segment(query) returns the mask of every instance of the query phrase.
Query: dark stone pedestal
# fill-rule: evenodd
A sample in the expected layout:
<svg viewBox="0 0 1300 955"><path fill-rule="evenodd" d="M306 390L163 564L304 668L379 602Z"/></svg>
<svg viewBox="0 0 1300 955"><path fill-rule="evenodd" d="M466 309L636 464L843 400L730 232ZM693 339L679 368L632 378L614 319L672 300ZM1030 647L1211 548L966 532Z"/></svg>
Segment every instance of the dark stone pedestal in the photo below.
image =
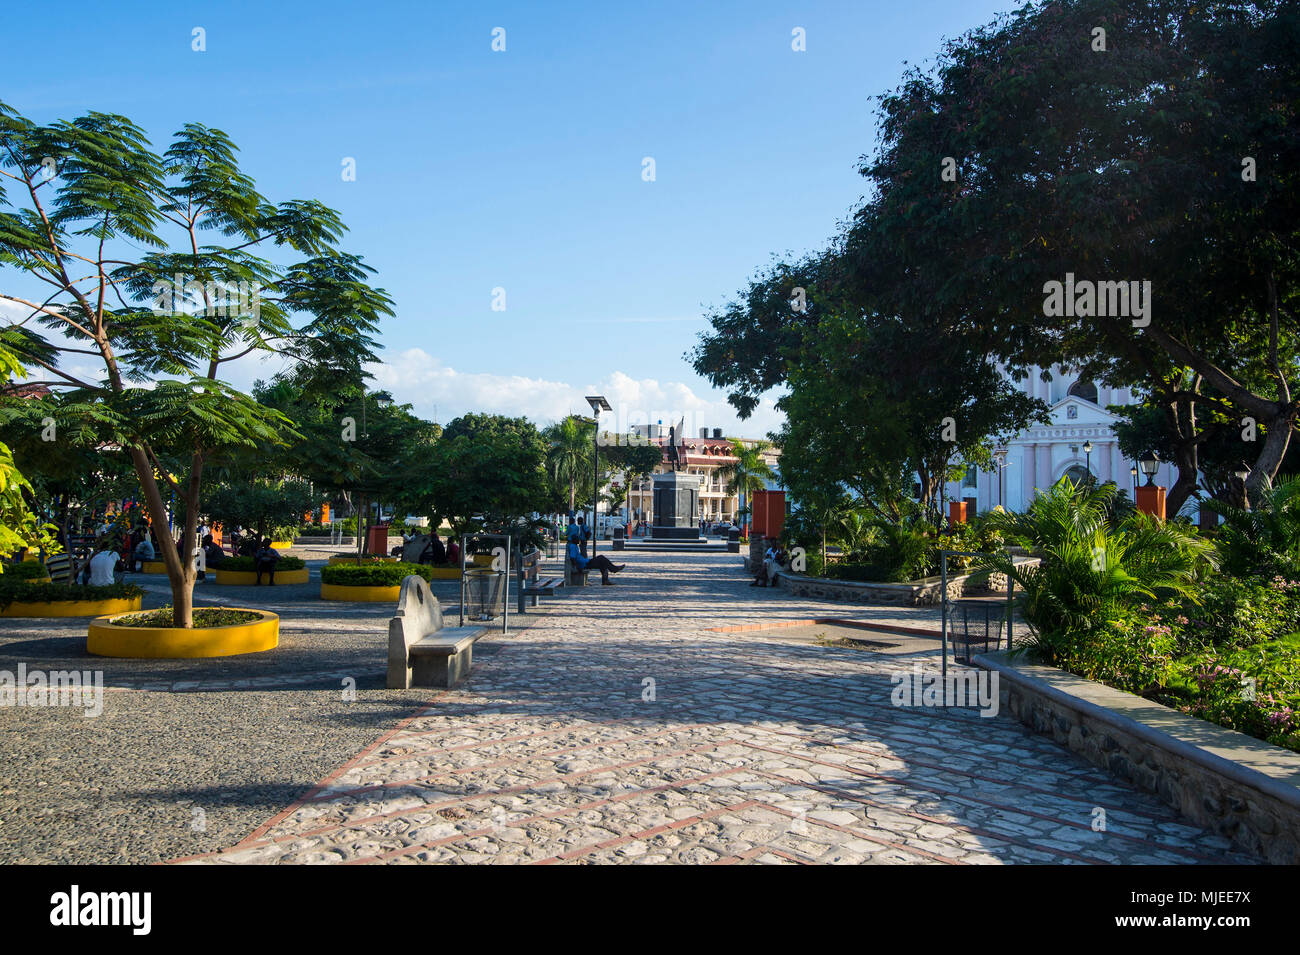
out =
<svg viewBox="0 0 1300 955"><path fill-rule="evenodd" d="M701 476L675 472L664 473L653 476L653 520L650 538L661 540L699 540L699 496Z"/></svg>

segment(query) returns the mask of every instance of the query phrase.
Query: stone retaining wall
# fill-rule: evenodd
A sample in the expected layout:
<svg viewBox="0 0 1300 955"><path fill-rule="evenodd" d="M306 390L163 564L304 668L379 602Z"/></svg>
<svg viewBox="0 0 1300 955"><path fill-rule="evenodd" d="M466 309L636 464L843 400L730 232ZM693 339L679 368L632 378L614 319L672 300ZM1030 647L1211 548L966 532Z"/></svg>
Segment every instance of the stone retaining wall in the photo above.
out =
<svg viewBox="0 0 1300 955"><path fill-rule="evenodd" d="M1155 795L1190 819L1227 837L1239 848L1276 864L1300 865L1300 755L1177 712L1151 701L1047 667L1012 664L1004 653L975 656L974 664L998 673L1002 708L1036 732L1047 735L1120 779Z"/></svg>
<svg viewBox="0 0 1300 955"><path fill-rule="evenodd" d="M776 584L796 596L864 604L935 605L941 602L942 581L938 578L899 583L868 582L818 578L787 572L780 572ZM948 599L953 600L963 597L1005 594L1008 579L1003 573L950 575L948 582ZM757 565L754 558L746 558L744 562L746 573L753 574Z"/></svg>

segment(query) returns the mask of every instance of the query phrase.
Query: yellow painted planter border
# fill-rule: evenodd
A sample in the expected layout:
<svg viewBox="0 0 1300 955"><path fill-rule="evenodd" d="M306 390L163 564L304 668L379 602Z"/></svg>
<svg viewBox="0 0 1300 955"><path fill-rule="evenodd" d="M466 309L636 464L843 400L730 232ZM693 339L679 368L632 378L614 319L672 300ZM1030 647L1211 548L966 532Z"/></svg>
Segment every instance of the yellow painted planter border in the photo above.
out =
<svg viewBox="0 0 1300 955"><path fill-rule="evenodd" d="M400 595L400 584L395 586L355 586L321 583L321 599L326 600L364 602L396 602Z"/></svg>
<svg viewBox="0 0 1300 955"><path fill-rule="evenodd" d="M279 615L250 608L220 608L256 612L261 618L248 623L215 628L147 628L118 626L112 622L117 613L101 617L88 624L87 652L100 656L132 658L197 658L220 657L270 650L278 646Z"/></svg>
<svg viewBox="0 0 1300 955"><path fill-rule="evenodd" d="M293 542L272 542L271 547L277 550L286 550L290 549L294 546Z"/></svg>
<svg viewBox="0 0 1300 955"><path fill-rule="evenodd" d="M163 575L167 574L165 562L161 561L143 561L141 564L141 572L147 574L159 574Z"/></svg>
<svg viewBox="0 0 1300 955"><path fill-rule="evenodd" d="M134 598L114 598L103 600L96 600L20 602L16 601L10 604L0 612L1 617L36 617L40 618L71 617L97 617L141 610L142 597Z"/></svg>
<svg viewBox="0 0 1300 955"><path fill-rule="evenodd" d="M432 567L432 579L443 580L459 580L461 573L459 565L451 567Z"/></svg>
<svg viewBox="0 0 1300 955"><path fill-rule="evenodd" d="M217 568L215 574L215 583L219 585L238 585L249 586L256 585L257 577L256 573L252 571L227 571ZM310 576L309 568L305 568L277 571L275 575L275 585L304 584L309 582Z"/></svg>

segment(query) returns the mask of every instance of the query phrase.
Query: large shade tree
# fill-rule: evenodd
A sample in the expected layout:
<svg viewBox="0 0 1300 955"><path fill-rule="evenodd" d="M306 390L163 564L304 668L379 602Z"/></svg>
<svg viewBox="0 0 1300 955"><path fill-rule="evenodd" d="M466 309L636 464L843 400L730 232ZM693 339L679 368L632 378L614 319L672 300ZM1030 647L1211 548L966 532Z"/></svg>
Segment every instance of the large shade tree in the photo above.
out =
<svg viewBox="0 0 1300 955"><path fill-rule="evenodd" d="M25 310L26 316L0 328L0 338L49 388L77 391L82 400L95 403L106 419L104 438L128 452L153 527L167 527L166 492L175 492L185 518L180 537L181 553L192 554L205 465L213 455L234 447L274 444L293 431L283 416L235 389L221 377L230 362L257 352L275 352L314 371L313 380L358 379L361 363L373 357L371 333L392 305L387 295L367 284L372 270L337 246L345 228L334 211L313 199L269 203L237 162L236 149L224 132L196 124L184 125L161 156L153 151L144 131L123 116L93 112L72 120L39 125L0 103L0 299ZM170 547L161 551L171 586L175 626L191 627L195 566Z"/></svg>

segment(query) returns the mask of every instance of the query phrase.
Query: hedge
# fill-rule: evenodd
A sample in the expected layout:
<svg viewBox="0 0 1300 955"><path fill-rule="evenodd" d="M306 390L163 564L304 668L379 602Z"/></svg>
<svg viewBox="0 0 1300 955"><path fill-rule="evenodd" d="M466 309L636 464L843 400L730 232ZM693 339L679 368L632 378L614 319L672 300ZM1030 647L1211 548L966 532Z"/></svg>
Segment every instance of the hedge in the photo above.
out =
<svg viewBox="0 0 1300 955"><path fill-rule="evenodd" d="M12 580L19 580L42 579L49 577L48 568L42 563L35 561L24 561L4 565L3 574L0 574L0 578L6 578Z"/></svg>
<svg viewBox="0 0 1300 955"><path fill-rule="evenodd" d="M236 572L255 572L254 558L251 556L227 557L219 562L208 566L208 570ZM290 556L283 556L273 564L276 572L301 569L307 566L302 558Z"/></svg>
<svg viewBox="0 0 1300 955"><path fill-rule="evenodd" d="M101 586L85 585L40 584L17 581L6 583L0 575L0 609L4 609L14 602L33 603L43 602L47 603L71 601L96 601L142 597L145 591L133 584L117 584Z"/></svg>
<svg viewBox="0 0 1300 955"><path fill-rule="evenodd" d="M427 565L404 563L381 563L357 565L339 564L322 568L321 579L323 583L344 586L399 586L407 576L418 575L427 581L432 579L432 568Z"/></svg>

